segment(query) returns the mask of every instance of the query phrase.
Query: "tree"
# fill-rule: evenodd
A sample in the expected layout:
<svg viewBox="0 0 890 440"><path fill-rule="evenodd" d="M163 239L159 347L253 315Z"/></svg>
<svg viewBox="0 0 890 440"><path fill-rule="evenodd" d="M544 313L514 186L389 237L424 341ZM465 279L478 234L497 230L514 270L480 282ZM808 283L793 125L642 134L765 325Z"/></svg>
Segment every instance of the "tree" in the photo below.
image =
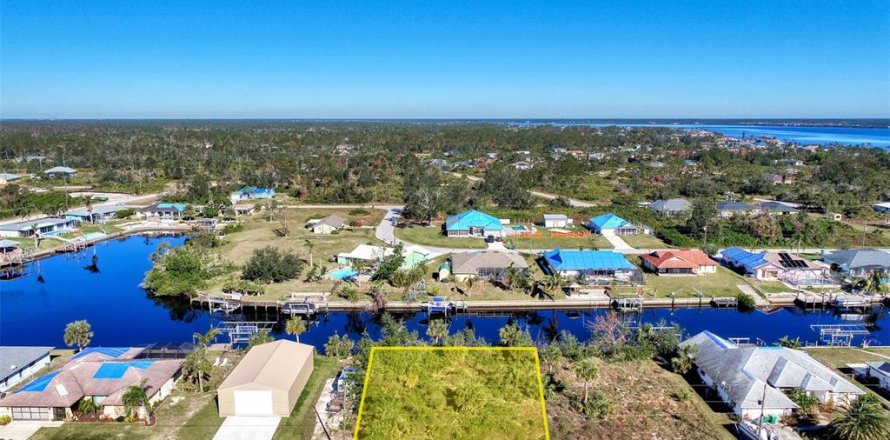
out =
<svg viewBox="0 0 890 440"><path fill-rule="evenodd" d="M795 349L797 349L801 347L800 337L790 338L787 334L777 341L775 345L777 346Z"/></svg>
<svg viewBox="0 0 890 440"><path fill-rule="evenodd" d="M329 337L327 342L324 346L325 353L327 356L339 359L343 359L349 356L353 351L355 344L347 335L340 336L336 333Z"/></svg>
<svg viewBox="0 0 890 440"><path fill-rule="evenodd" d="M198 386L197 392L204 392L203 382L205 378L209 378L209 375L212 368L212 364L209 359L206 349L201 346L187 355L183 367L183 375L194 383L197 382Z"/></svg>
<svg viewBox="0 0 890 440"><path fill-rule="evenodd" d="M304 263L294 254L289 252L285 252L271 246L268 246L263 248L255 250L252 256L247 262L242 270L242 278L251 281L260 281L270 283L276 283L297 278L302 271Z"/></svg>
<svg viewBox="0 0 890 440"><path fill-rule="evenodd" d="M435 345L437 345L443 340L449 336L449 330L448 325L445 321L440 319L431 320L425 334L433 340Z"/></svg>
<svg viewBox="0 0 890 440"><path fill-rule="evenodd" d="M137 385L131 385L126 389L121 398L128 418L133 416L134 412L137 411L141 407L145 408L149 417L153 414L153 410L147 394L148 383L148 378L143 378L141 382Z"/></svg>
<svg viewBox="0 0 890 440"><path fill-rule="evenodd" d="M84 347L88 346L93 338L94 334L91 330L91 325L85 320L79 320L67 324L64 334L64 341L67 346L77 346L78 351L82 351Z"/></svg>
<svg viewBox="0 0 890 440"><path fill-rule="evenodd" d="M271 342L275 340L268 331L260 331L251 337L248 343L248 349L249 349L255 346Z"/></svg>
<svg viewBox="0 0 890 440"><path fill-rule="evenodd" d="M78 406L78 410L83 414L94 414L98 413L101 407L92 397L84 397L80 402Z"/></svg>
<svg viewBox="0 0 890 440"><path fill-rule="evenodd" d="M307 239L304 243L306 248L307 248L309 255L309 263L311 267L314 267L313 258L313 250L315 246L313 242L312 241Z"/></svg>
<svg viewBox="0 0 890 440"><path fill-rule="evenodd" d="M299 335L303 333L307 330L307 326L305 321L300 317L294 317L287 321L285 330L287 334L295 336L297 342L300 342Z"/></svg>
<svg viewBox="0 0 890 440"><path fill-rule="evenodd" d="M200 347L206 350L212 341L213 341L222 333L220 329L216 328L210 328L207 332L203 334L196 332L193 335L193 340L197 341Z"/></svg>
<svg viewBox="0 0 890 440"><path fill-rule="evenodd" d="M890 416L881 408L881 404L877 397L868 393L860 397L855 401L841 408L839 416L829 423L829 430L838 440L882 440L890 438Z"/></svg>
<svg viewBox="0 0 890 440"><path fill-rule="evenodd" d="M670 359L671 369L675 372L682 375L686 373L693 368L696 350L696 346L689 344L691 345L686 345L678 349L676 355Z"/></svg>
<svg viewBox="0 0 890 440"><path fill-rule="evenodd" d="M526 347L535 345L527 331L512 323L506 325L499 330L499 338L501 346L512 347Z"/></svg>
<svg viewBox="0 0 890 440"><path fill-rule="evenodd" d="M811 414L819 406L819 400L804 389L802 388L796 388L790 393L789 398L796 404L797 404L801 411L806 414Z"/></svg>
<svg viewBox="0 0 890 440"><path fill-rule="evenodd" d="M705 229L707 226L717 214L715 201L710 199L704 199L695 201L690 212L690 216L687 222L687 227L695 234L703 234Z"/></svg>
<svg viewBox="0 0 890 440"><path fill-rule="evenodd" d="M583 403L585 407L587 407L589 394L589 382L595 380L598 374L598 370L597 366L590 357L579 361L573 366L576 373L583 382L584 384L584 396Z"/></svg>

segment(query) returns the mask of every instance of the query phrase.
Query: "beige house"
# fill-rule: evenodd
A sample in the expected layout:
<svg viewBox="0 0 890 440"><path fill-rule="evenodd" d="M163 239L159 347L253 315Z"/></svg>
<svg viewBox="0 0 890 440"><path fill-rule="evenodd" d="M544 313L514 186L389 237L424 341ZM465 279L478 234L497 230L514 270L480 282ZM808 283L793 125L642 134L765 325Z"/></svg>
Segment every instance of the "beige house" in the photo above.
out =
<svg viewBox="0 0 890 440"><path fill-rule="evenodd" d="M314 347L286 340L280 340L253 347L218 388L218 397L219 413L221 417L234 416L289 416L313 370Z"/></svg>
<svg viewBox="0 0 890 440"><path fill-rule="evenodd" d="M344 228L346 220L338 215L332 215L319 220L311 220L307 226L314 234L330 234L339 229Z"/></svg>
<svg viewBox="0 0 890 440"><path fill-rule="evenodd" d="M445 270L458 282L465 282L468 278L491 279L501 280L511 266L521 271L529 267L522 255L515 252L481 250L454 254L452 256L450 266Z"/></svg>

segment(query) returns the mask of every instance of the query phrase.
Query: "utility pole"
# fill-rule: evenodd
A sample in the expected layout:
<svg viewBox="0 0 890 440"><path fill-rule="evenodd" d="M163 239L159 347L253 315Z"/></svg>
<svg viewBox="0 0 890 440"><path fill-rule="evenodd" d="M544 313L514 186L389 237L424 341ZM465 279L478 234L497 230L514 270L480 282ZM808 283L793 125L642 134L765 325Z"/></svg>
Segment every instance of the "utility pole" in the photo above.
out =
<svg viewBox="0 0 890 440"><path fill-rule="evenodd" d="M766 393L767 388L767 384L764 380L763 393L761 403L761 412L758 426L758 430L757 435L758 439L762 438L762 433L764 413Z"/></svg>

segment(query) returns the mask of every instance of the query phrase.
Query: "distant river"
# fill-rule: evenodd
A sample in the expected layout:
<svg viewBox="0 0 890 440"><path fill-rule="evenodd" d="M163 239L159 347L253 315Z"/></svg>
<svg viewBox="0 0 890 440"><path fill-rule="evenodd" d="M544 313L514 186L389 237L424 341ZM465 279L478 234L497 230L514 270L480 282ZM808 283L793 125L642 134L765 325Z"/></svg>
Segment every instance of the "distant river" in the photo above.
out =
<svg viewBox="0 0 890 440"><path fill-rule="evenodd" d="M149 257L163 241L176 247L184 242L184 237L149 238L134 236L99 244L97 248L99 273L94 273L83 268L90 263L93 247L82 253L55 256L41 261L39 271L36 263L29 265L27 275L11 281L0 281L0 345L38 345L63 346L62 336L66 323L84 318L91 323L95 334L93 345L123 346L161 342L191 342L193 332L204 332L221 320L201 309L192 308L187 300L159 301L138 286L151 266ZM849 323L849 318L829 311L806 311L793 307L781 308L770 312L758 311L747 313L724 309L713 309L706 304L701 308L663 308L647 309L640 314L622 314L630 325L663 321L677 323L689 334L707 329L726 337L748 337L753 341L758 338L770 343L785 335L796 336L809 343L815 343L819 337L810 325ZM604 308L579 312L544 310L524 313L489 316L459 315L450 319L451 332L472 326L478 337L497 344L499 328L511 320L527 328L535 339L546 340L558 331L568 331L584 341L590 338L588 326L596 317L610 312ZM380 336L379 318L371 313L328 313L312 322L300 341L322 348L332 334L348 335L357 339L365 331L375 338ZM859 343L866 337L873 345L890 343L890 319L885 308L876 308L868 318L872 324L868 335L858 336L854 342ZM401 314L409 329L425 335L429 317L422 313ZM275 314L268 316L245 316L244 320L278 320ZM273 331L278 338L285 337L280 321ZM44 282L37 281L38 273L42 274Z"/></svg>

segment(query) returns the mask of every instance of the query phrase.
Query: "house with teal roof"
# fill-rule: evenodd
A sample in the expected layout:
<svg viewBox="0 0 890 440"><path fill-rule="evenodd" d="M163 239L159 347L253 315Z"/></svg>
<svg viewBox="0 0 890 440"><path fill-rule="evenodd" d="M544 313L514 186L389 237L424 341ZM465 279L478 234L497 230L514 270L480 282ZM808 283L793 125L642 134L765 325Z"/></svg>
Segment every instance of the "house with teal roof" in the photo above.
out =
<svg viewBox="0 0 890 440"><path fill-rule="evenodd" d="M495 236L501 236L503 231L503 226L500 219L488 214L475 210L470 210L447 217L444 227L447 237L469 237L476 236L480 237Z"/></svg>
<svg viewBox="0 0 890 440"><path fill-rule="evenodd" d="M159 202L138 210L137 214L146 218L167 219L176 220L181 219L187 207L186 204L176 203Z"/></svg>
<svg viewBox="0 0 890 440"><path fill-rule="evenodd" d="M621 236L629 235L646 234L648 235L652 233L652 229L645 226L638 226L612 213L608 213L600 216L594 217L589 220L587 225L589 229L599 234L611 234Z"/></svg>

